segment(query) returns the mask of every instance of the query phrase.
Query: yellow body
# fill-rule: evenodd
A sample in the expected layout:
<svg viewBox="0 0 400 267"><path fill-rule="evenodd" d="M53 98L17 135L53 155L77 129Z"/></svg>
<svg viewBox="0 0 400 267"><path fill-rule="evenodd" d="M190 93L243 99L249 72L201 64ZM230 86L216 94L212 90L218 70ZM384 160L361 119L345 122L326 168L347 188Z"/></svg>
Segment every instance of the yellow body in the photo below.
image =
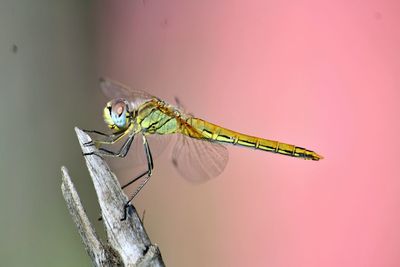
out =
<svg viewBox="0 0 400 267"><path fill-rule="evenodd" d="M139 106L136 116L134 119L137 126L136 131L140 131L146 134L169 134L178 133L183 134L192 138L201 139L213 142L225 143L242 146L299 158L314 160L321 160L323 157L312 151L304 148L280 142L256 137L240 133L224 128L201 119L187 116L181 113L173 107L166 104L162 101L157 99L153 99Z"/></svg>

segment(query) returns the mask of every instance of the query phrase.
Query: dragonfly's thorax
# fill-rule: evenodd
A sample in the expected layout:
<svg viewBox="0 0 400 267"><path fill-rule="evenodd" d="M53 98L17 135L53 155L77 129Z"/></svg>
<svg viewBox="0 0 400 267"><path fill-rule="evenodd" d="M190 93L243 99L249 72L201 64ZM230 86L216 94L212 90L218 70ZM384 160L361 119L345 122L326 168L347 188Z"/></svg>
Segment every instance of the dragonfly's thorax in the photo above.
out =
<svg viewBox="0 0 400 267"><path fill-rule="evenodd" d="M174 108L163 101L157 99L153 99L149 101L144 103L137 109L136 122L141 131L145 133L152 134L167 134L176 133L179 127L181 119Z"/></svg>

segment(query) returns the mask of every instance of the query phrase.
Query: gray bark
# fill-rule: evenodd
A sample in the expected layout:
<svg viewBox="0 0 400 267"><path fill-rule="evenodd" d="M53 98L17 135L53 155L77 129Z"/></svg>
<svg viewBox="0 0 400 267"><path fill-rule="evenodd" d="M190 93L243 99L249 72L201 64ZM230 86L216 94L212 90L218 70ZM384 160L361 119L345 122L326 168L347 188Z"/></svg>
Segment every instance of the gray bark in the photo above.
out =
<svg viewBox="0 0 400 267"><path fill-rule="evenodd" d="M70 213L77 227L87 251L92 260L93 266L151 266L160 267L164 266L159 249L156 245L151 244L150 240L134 207L129 210L127 220L121 221L123 214L123 207L127 200L127 198L122 191L117 179L103 159L99 156L95 155L86 155L85 160L97 194L98 200L101 210L102 218L106 231L108 239L106 244L99 240L86 214L66 168L62 166L62 191ZM90 137L80 129L75 128L83 153L96 152L95 146L84 146L83 144L91 141Z"/></svg>

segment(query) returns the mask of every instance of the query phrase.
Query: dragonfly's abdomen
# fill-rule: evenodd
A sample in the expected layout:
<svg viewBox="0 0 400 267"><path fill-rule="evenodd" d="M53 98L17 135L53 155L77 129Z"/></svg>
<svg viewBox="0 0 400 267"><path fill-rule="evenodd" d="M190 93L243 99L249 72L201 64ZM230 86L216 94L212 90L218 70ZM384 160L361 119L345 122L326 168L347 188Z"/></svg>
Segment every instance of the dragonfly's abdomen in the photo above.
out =
<svg viewBox="0 0 400 267"><path fill-rule="evenodd" d="M223 143L229 143L235 145L252 148L256 149L280 154L289 156L302 158L307 159L316 160L323 159L318 154L310 150L292 145L271 140L256 137L239 133L219 126L205 121L201 119L194 118L190 118L187 122L201 134L201 138L217 141Z"/></svg>

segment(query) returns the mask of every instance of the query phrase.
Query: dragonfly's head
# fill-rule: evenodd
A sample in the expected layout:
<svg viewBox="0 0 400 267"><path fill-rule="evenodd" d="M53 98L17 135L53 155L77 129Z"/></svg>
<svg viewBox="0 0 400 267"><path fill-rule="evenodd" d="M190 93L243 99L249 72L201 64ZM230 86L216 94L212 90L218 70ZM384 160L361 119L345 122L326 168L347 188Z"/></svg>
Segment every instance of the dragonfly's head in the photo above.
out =
<svg viewBox="0 0 400 267"><path fill-rule="evenodd" d="M128 102L124 99L116 99L109 101L104 109L103 114L104 121L105 121L109 128L118 131L123 130L128 128L131 122L131 120L130 120L132 116L131 111L130 113Z"/></svg>

